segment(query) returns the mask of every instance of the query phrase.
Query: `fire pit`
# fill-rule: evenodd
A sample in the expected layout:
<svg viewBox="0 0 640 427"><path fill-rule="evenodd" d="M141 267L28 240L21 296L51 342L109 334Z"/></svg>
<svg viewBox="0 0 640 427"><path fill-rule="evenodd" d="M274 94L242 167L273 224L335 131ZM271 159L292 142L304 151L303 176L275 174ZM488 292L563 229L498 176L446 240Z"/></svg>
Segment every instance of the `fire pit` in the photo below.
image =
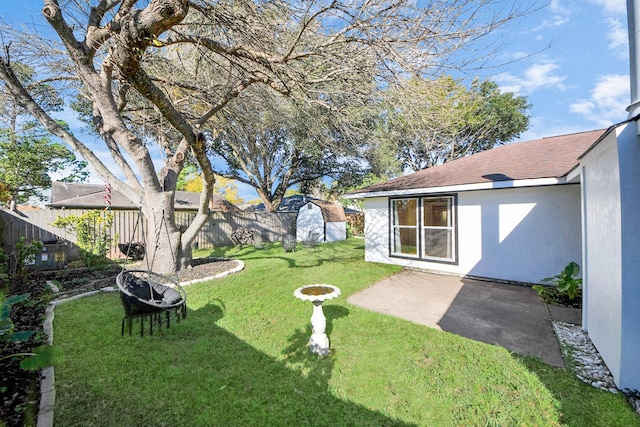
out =
<svg viewBox="0 0 640 427"><path fill-rule="evenodd" d="M329 340L325 332L326 326L326 319L322 307L322 303L327 300L334 298L340 295L340 289L332 285L320 284L302 286L294 291L294 296L299 299L311 301L314 306L311 318L312 334L309 340L309 348L312 353L321 356L326 356L329 352Z"/></svg>

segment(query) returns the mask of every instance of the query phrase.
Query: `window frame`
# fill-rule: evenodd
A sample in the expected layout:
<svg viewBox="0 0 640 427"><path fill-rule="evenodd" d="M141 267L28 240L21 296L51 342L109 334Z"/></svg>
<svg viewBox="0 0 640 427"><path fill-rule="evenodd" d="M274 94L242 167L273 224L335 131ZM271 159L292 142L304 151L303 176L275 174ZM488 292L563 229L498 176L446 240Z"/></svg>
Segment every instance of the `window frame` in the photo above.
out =
<svg viewBox="0 0 640 427"><path fill-rule="evenodd" d="M390 208L391 222L390 220L391 229L389 235L389 251L394 256L411 258L414 259L419 258L421 245L419 221L418 213L419 211L420 197L406 197L404 198L397 198L390 201ZM395 202L402 201L409 201L414 199L416 203L416 212L415 225L396 225L395 222L396 215L395 214ZM405 229L415 229L416 253L412 254L399 252L394 252L395 248L395 238L396 230L402 230Z"/></svg>
<svg viewBox="0 0 640 427"><path fill-rule="evenodd" d="M414 195L410 196L389 198L389 228L388 232L389 240L389 258L401 258L426 261L437 263L458 265L458 238L457 215L457 194L436 194L432 195ZM438 229L450 231L451 239L451 258L429 256L425 255L425 230L434 230ZM437 199L449 199L448 214L448 226L424 226L424 209L425 201ZM417 255L394 252L395 246L394 238L396 230L402 228L416 228L417 250ZM395 202L401 200L411 200L416 199L416 226L400 226L395 223Z"/></svg>

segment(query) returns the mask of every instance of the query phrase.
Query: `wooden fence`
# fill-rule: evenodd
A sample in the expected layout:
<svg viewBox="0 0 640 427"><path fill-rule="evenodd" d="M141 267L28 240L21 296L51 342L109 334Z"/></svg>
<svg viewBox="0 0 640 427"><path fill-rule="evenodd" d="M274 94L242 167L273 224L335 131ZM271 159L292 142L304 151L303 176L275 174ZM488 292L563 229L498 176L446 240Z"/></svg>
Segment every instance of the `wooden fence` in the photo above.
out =
<svg viewBox="0 0 640 427"><path fill-rule="evenodd" d="M271 242L281 240L287 234L295 235L297 213L232 213L212 212L208 221L201 229L194 241L194 245L201 249L208 249L218 246L232 246L231 235L234 230L240 227L247 227L256 229L260 231L265 242ZM71 215L81 215L90 211L85 209L38 210L14 211L2 209L0 213L0 235L5 253L9 253L22 236L28 241L35 240L45 242L64 240L71 243L71 249L70 256L77 254L76 241L75 236L61 229L50 225L59 217L65 217ZM111 231L111 235L115 243L143 242L142 225L136 226L139 216L138 211L114 210L114 224ZM176 222L178 226L187 228L195 216L194 212L176 211ZM111 255L117 255L116 248ZM144 230L148 229L145 223Z"/></svg>

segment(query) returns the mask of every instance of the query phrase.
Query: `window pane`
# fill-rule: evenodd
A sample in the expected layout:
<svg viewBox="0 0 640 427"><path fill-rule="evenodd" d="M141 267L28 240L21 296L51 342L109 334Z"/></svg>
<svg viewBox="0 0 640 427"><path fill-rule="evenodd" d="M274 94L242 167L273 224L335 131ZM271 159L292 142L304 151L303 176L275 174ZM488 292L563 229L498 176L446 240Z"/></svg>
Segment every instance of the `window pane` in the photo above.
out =
<svg viewBox="0 0 640 427"><path fill-rule="evenodd" d="M417 255L417 251L416 228L399 228L395 227L394 230L394 238L393 242L394 246L393 251L395 253L411 255Z"/></svg>
<svg viewBox="0 0 640 427"><path fill-rule="evenodd" d="M424 221L423 226L445 226L443 227L451 226L450 221L450 203L451 199L447 198L442 198L440 199L423 199Z"/></svg>
<svg viewBox="0 0 640 427"><path fill-rule="evenodd" d="M394 225L413 226L417 226L417 199L404 199L402 200L394 200L393 203Z"/></svg>
<svg viewBox="0 0 640 427"><path fill-rule="evenodd" d="M453 259L452 235L452 231L448 229L424 229L424 256Z"/></svg>

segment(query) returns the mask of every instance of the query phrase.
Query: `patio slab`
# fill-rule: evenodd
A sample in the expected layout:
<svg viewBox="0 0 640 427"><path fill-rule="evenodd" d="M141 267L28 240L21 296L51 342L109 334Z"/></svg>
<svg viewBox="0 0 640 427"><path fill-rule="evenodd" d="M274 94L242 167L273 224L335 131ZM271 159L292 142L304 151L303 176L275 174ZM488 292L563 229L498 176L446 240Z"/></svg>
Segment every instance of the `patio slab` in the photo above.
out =
<svg viewBox="0 0 640 427"><path fill-rule="evenodd" d="M553 321L560 321L566 323L574 324L578 325L582 325L582 313L581 309L552 305L551 304L547 306L549 310L551 317Z"/></svg>
<svg viewBox="0 0 640 427"><path fill-rule="evenodd" d="M504 347L519 354L536 356L549 365L564 367L561 351L552 326L552 320L546 305L531 287L476 280L409 270L405 270L347 298L349 302L358 306L466 337L475 340Z"/></svg>

